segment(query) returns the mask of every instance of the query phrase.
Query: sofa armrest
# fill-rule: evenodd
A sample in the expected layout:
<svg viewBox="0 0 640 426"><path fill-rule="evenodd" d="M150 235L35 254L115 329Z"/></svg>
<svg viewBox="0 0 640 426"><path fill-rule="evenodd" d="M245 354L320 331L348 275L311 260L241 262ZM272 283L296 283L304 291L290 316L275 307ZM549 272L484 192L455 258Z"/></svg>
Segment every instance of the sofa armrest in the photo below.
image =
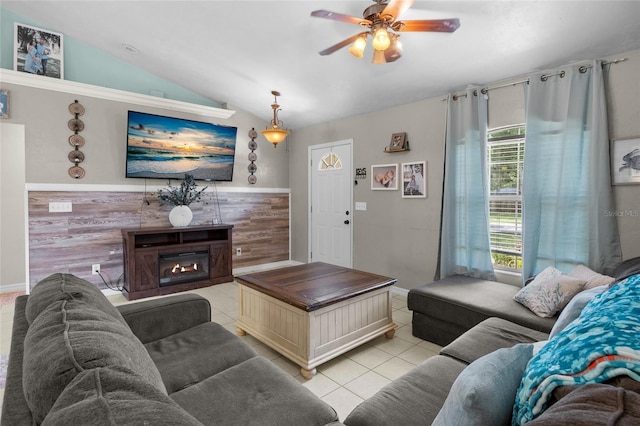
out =
<svg viewBox="0 0 640 426"><path fill-rule="evenodd" d="M211 307L208 300L196 294L181 294L158 299L122 305L117 307L134 334L138 337L143 344L167 337L211 320Z"/></svg>
<svg viewBox="0 0 640 426"><path fill-rule="evenodd" d="M25 310L27 301L29 296L24 295L17 298L15 302L15 308L8 364L6 374L6 382L1 414L2 424L21 426L22 425L29 426L34 424L34 420L24 394L22 376L24 352L24 340L28 330L29 326L25 316Z"/></svg>

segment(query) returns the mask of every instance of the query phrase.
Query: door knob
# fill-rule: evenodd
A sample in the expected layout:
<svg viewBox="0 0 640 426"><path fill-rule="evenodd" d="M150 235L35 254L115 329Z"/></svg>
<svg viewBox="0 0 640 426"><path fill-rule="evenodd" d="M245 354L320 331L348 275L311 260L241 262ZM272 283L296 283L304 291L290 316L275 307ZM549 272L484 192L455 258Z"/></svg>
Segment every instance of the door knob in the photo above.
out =
<svg viewBox="0 0 640 426"><path fill-rule="evenodd" d="M344 223L346 225L347 225L351 222L349 220L345 220Z"/></svg>

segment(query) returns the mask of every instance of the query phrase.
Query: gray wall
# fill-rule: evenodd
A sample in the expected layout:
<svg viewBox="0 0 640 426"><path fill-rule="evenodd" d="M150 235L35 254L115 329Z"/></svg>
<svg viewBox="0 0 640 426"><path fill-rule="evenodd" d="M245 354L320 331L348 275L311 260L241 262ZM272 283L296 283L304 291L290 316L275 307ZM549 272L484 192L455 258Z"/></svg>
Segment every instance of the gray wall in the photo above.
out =
<svg viewBox="0 0 640 426"><path fill-rule="evenodd" d="M238 127L234 174L233 181L218 183L218 191L231 190L240 191L247 187L256 192L262 189L286 189L289 185L288 155L286 145L275 148L259 135L257 154L257 185L248 185L247 178L249 130L253 127L258 131L266 126L266 122L252 115L230 106L236 113L229 119L216 119L199 115L108 100L54 90L47 90L2 82L2 88L10 91L10 119L2 120L2 169L0 173L1 196L0 223L1 249L3 270L0 274L0 292L20 290L26 283L25 227L24 192L25 185L46 184L53 190L87 190L87 185L111 185L116 192L128 186L143 187L144 179L125 179L125 162L127 115L128 109ZM81 133L87 142L81 149L87 158L81 165L86 171L86 177L78 180L70 178L67 171L71 164L66 156L72 149L67 140L72 133L67 126L68 119L73 118L67 107L77 99L85 107L86 113L81 117L86 127ZM14 124L24 126L24 137L18 132L4 132ZM149 187L167 185L165 180L146 180ZM16 179L16 170L27 178ZM6 265L16 265L11 270ZM16 208L9 208L11 202Z"/></svg>
<svg viewBox="0 0 640 426"><path fill-rule="evenodd" d="M398 286L409 289L432 280L436 269L441 205L446 105L444 96L294 131L290 139L290 167L292 203L292 259L305 262L308 258L308 146L346 139L354 139L354 168L367 167L368 176L354 187L354 202L367 202L367 211L354 211L354 267L398 278ZM612 66L609 80L610 134L613 139L640 135L640 87L637 77L640 73L640 50L615 57L628 57L627 61ZM428 161L428 199L402 199L400 191L370 191L370 165L416 161ZM624 259L640 255L640 185L614 186L614 191ZM489 91L489 112L490 128L524 122L524 86L520 84ZM392 154L382 152L392 133L406 132L412 151ZM520 76L510 81L522 80Z"/></svg>

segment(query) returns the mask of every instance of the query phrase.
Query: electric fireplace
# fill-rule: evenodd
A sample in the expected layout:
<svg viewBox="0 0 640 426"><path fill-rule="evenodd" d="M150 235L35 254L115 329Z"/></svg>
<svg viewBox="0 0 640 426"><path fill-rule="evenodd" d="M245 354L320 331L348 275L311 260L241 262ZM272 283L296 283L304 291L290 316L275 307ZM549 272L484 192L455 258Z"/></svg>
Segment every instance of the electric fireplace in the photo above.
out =
<svg viewBox="0 0 640 426"><path fill-rule="evenodd" d="M160 286L167 286L201 280L209 278L209 250L204 250L159 254L159 268Z"/></svg>
<svg viewBox="0 0 640 426"><path fill-rule="evenodd" d="M221 283L233 282L232 265L232 225L200 225L184 227L142 227L122 230L123 239L124 277L122 292L125 297L130 300L191 290Z"/></svg>

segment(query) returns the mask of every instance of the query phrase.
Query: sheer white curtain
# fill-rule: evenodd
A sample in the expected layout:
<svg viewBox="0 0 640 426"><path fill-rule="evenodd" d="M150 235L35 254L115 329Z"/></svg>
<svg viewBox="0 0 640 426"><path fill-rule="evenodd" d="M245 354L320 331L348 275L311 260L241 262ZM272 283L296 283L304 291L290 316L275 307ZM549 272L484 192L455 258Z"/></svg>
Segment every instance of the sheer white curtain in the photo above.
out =
<svg viewBox="0 0 640 426"><path fill-rule="evenodd" d="M614 210L610 176L608 131L605 93L601 61L592 61L564 67L557 70L533 74L529 78L526 108L526 135L523 186L523 280L541 271L549 265L567 272L576 264L582 263L597 271L608 273L622 260L615 215L605 213Z"/></svg>
<svg viewBox="0 0 640 426"><path fill-rule="evenodd" d="M440 250L440 276L444 277L455 274L462 274L485 279L495 280L491 258L489 236L488 182L486 162L487 128L487 99L481 95L476 96L480 89L469 88L466 92L466 96L449 97L447 117L444 189Z"/></svg>

